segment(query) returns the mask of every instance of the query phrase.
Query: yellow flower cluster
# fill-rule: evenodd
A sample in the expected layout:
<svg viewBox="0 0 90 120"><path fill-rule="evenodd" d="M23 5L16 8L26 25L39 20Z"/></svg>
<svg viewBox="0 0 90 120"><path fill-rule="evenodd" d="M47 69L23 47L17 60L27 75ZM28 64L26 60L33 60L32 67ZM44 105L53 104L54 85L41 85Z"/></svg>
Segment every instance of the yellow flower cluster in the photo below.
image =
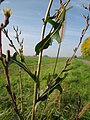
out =
<svg viewBox="0 0 90 120"><path fill-rule="evenodd" d="M3 14L7 17L9 18L10 17L12 13L11 9L7 8L8 9L2 9Z"/></svg>
<svg viewBox="0 0 90 120"><path fill-rule="evenodd" d="M81 51L83 56L90 56L90 37L88 37L83 43L81 46Z"/></svg>

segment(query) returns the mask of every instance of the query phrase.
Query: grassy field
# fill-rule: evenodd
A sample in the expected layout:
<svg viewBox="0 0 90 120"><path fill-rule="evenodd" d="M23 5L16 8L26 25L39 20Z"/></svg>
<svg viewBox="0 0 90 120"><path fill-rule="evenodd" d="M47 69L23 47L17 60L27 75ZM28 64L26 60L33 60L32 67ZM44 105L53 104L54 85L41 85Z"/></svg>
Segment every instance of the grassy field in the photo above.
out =
<svg viewBox="0 0 90 120"><path fill-rule="evenodd" d="M45 102L39 104L36 111L36 120L70 120L68 119L74 120L77 113L78 107L77 103L78 101L78 96L80 96L79 98L81 99L81 103L80 107L82 108L89 103L90 103L90 66L88 66L84 64L78 59L74 59L71 64L72 70L69 71L67 76L61 84L63 90L62 95L56 90L53 92ZM4 75L1 63L0 64L0 120L18 120L18 118L14 111L12 102L9 95L6 90L5 85L6 87L7 82ZM27 73L25 73L22 69L22 76L21 74L22 79L23 89L23 111L22 111L25 117L26 119L29 113L31 114L31 111L33 99L33 80L29 77ZM21 105L20 100L20 76L20 69L17 65L13 64L11 66L10 64L9 71L10 79L12 87L12 90L16 93L17 99L18 108L20 108ZM46 86L48 75L53 73L53 69L55 60L55 58L43 58L42 64L40 77L41 91L43 91ZM36 70L37 62L37 60L39 59L35 58L26 57L26 62L29 69L33 72ZM59 73L61 71L65 64L66 58L60 58L58 61L58 66L56 70L56 73ZM81 120L90 120L90 106L89 109L87 109L80 119Z"/></svg>

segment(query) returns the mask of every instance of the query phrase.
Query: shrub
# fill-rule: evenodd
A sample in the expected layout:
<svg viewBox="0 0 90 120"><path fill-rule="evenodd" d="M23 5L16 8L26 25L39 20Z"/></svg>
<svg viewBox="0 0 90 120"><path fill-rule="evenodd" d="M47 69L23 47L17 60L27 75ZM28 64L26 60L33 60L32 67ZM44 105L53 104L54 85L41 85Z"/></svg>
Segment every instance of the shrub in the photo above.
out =
<svg viewBox="0 0 90 120"><path fill-rule="evenodd" d="M86 39L85 40L81 46L81 51L83 56L90 56L90 37L89 37Z"/></svg>

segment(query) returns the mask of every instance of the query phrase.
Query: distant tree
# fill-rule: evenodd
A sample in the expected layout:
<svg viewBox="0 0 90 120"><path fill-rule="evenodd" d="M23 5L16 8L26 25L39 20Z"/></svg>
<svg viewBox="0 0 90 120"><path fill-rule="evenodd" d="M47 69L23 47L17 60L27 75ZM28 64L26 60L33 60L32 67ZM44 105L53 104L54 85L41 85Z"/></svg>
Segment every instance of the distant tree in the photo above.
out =
<svg viewBox="0 0 90 120"><path fill-rule="evenodd" d="M88 37L83 43L81 46L81 51L83 56L90 56L90 37Z"/></svg>
<svg viewBox="0 0 90 120"><path fill-rule="evenodd" d="M43 57L50 57L47 55L43 55Z"/></svg>
<svg viewBox="0 0 90 120"><path fill-rule="evenodd" d="M34 57L38 57L35 55L31 56Z"/></svg>

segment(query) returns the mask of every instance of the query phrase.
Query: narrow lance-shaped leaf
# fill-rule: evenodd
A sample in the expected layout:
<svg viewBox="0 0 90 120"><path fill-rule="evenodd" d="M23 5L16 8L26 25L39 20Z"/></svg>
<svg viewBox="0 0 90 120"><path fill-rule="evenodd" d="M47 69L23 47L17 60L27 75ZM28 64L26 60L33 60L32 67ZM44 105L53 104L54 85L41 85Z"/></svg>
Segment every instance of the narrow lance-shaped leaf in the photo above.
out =
<svg viewBox="0 0 90 120"><path fill-rule="evenodd" d="M41 50L46 49L50 46L54 38L55 40L55 37L57 41L60 42L59 31L61 27L63 22L64 22L65 18L66 10L64 9L63 11L61 20L58 21L60 22L56 22L50 19L47 20L47 22L50 22L50 25L51 23L54 28L54 31L53 32L48 34L44 39L37 44L35 48L36 54L37 56L39 54Z"/></svg>
<svg viewBox="0 0 90 120"><path fill-rule="evenodd" d="M50 23L54 28L54 32L52 38L52 39L56 39L59 44L61 41L61 37L59 33L59 32L62 26L63 28L64 24L66 12L70 10L73 6L70 6L69 8L65 10L64 8L63 13L60 21L59 19L59 22L55 22L52 18L53 17L48 17L46 21ZM61 21L61 26L60 24ZM62 34L62 33L61 32L61 34Z"/></svg>
<svg viewBox="0 0 90 120"><path fill-rule="evenodd" d="M54 23L53 25L54 29L53 33L51 37L53 38L51 39L55 39L59 44L61 41L60 34L59 34L61 27L62 27L65 20L66 10L64 8L62 16L58 23L56 23L56 27ZM50 21L50 23L51 23L51 22Z"/></svg>
<svg viewBox="0 0 90 120"><path fill-rule="evenodd" d="M21 67L27 74L28 72L28 74L36 83L36 76L29 70L28 70L26 66L17 60L12 57L10 57L10 63L14 63ZM2 55L6 60L6 55L2 54Z"/></svg>
<svg viewBox="0 0 90 120"><path fill-rule="evenodd" d="M66 78L67 74L64 74L66 75L62 78L58 77L55 82L55 83L50 86L50 87L46 89L44 93L38 98L37 102L41 101L45 101L48 97L53 91L54 89L58 89L60 92L61 93L62 93L62 89L60 83L60 81L61 83L63 79L64 80Z"/></svg>
<svg viewBox="0 0 90 120"><path fill-rule="evenodd" d="M51 41L50 34L49 34L44 38L46 39L44 39L37 44L35 48L36 54L37 56L41 50L46 49L47 49L49 45L51 45L52 42Z"/></svg>

